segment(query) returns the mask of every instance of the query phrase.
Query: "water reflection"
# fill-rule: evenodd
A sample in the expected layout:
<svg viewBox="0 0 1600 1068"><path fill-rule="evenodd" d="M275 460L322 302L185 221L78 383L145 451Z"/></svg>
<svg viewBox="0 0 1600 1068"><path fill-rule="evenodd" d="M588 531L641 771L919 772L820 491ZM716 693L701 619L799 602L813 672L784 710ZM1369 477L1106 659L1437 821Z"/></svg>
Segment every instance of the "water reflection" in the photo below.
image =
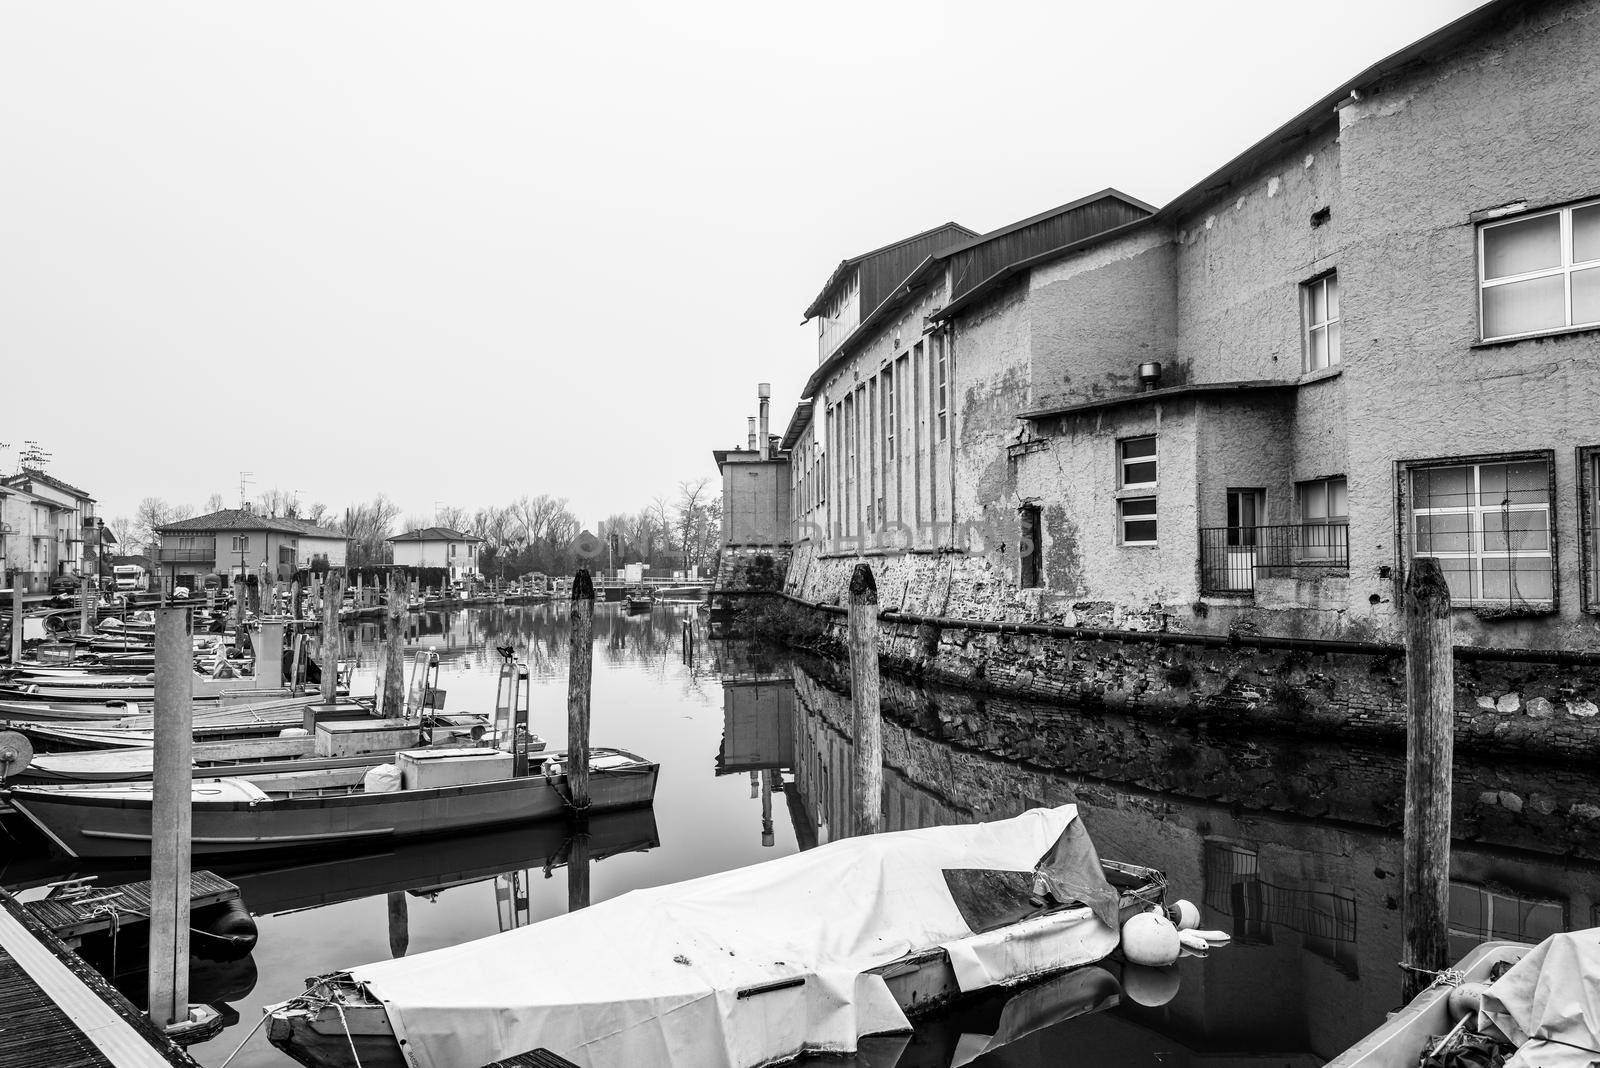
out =
<svg viewBox="0 0 1600 1068"><path fill-rule="evenodd" d="M1033 806L1077 801L1103 855L1164 869L1177 895L1202 903L1208 925L1231 929L1235 945L1180 966L1176 978L1107 966L1017 993L995 992L921 1025L913 1035L867 1041L853 1063L872 1066L1320 1064L1376 1025L1399 999L1399 753L1235 736L931 689L885 678L885 827L897 829L1005 818ZM850 833L850 705L837 664L707 638L692 607L669 606L630 618L616 606L596 607L593 741L637 750L662 763L655 810L597 817L582 838L560 823L219 869L240 886L262 932L252 957L225 967L197 961L195 992L237 1006L246 1024L193 1051L202 1064L219 1065L257 1019L259 1006L300 993L305 976L485 937L628 891L770 859ZM1457 827L1475 840L1456 846L1451 922L1458 953L1485 937L1538 937L1549 929L1595 923L1596 865L1563 854L1600 855L1600 844L1572 822L1573 802L1591 802L1596 782L1576 770L1466 759L1457 766ZM437 651L448 711L484 711L493 704L501 643L526 654L535 683L532 726L556 749L564 745L568 626L564 610L544 606L418 614L405 622L407 651ZM0 848L0 883L36 887L74 873L76 865ZM345 654L356 662L355 692L371 692L381 623L347 627ZM254 1035L232 1065L282 1068L290 1062ZM146 878L144 871L105 872L102 882ZM119 979L132 996L143 996L140 976Z"/></svg>

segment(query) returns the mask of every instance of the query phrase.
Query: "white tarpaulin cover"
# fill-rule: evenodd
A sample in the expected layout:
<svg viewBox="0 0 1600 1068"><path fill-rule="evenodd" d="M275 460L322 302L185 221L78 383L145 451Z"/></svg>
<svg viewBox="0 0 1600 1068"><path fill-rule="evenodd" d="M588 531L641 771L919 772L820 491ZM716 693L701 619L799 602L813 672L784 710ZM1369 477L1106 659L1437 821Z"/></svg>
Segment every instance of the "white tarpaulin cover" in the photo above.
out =
<svg viewBox="0 0 1600 1068"><path fill-rule="evenodd" d="M842 840L799 854L696 880L628 893L587 909L462 945L353 969L350 975L383 1002L401 1045L418 1068L463 1068L543 1046L584 1066L641 1065L745 1068L791 1057L805 1049L851 1052L862 1035L905 1029L909 1024L880 976L862 974L913 951L942 945L950 954L964 990L1103 959L1115 948L1119 935L1085 908L1072 908L985 935L973 935L946 886L945 868L1029 872L1078 814L1071 804L990 824L922 829ZM790 979L803 983L740 997L740 991Z"/></svg>
<svg viewBox="0 0 1600 1068"><path fill-rule="evenodd" d="M1519 1049L1504 1068L1589 1068L1600 1063L1600 928L1554 935L1544 940L1497 980L1484 995L1480 1017L1494 1024Z"/></svg>

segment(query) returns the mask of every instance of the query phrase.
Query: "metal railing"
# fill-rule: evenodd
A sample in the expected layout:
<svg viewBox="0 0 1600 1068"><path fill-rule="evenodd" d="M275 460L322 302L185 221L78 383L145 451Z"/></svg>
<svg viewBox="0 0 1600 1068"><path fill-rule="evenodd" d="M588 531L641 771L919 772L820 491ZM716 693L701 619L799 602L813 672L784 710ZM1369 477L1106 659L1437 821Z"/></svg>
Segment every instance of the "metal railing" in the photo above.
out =
<svg viewBox="0 0 1600 1068"><path fill-rule="evenodd" d="M1322 570L1347 568L1349 562L1347 522L1266 526L1201 528L1199 535L1201 592L1210 594L1249 593L1254 591L1258 577L1299 577Z"/></svg>

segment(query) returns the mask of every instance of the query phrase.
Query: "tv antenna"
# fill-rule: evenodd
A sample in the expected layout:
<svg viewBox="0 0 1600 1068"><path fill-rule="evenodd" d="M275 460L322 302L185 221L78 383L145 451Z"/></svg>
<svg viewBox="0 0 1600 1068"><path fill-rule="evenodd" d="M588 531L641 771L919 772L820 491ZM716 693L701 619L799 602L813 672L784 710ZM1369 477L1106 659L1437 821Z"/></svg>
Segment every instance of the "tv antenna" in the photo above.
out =
<svg viewBox="0 0 1600 1068"><path fill-rule="evenodd" d="M240 506L241 509L245 507L247 503L247 486L255 483L254 473L250 471L240 471L239 476Z"/></svg>

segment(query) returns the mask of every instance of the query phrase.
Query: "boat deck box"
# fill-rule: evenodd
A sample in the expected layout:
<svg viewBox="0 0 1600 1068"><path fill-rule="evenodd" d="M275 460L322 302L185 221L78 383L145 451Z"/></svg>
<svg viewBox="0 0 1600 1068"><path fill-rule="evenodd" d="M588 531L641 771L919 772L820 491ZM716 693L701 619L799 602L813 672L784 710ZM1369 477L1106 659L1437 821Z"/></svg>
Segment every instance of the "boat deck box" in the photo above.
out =
<svg viewBox="0 0 1600 1068"><path fill-rule="evenodd" d="M513 755L490 749L473 748L469 749L415 750L397 752L395 761L401 772L403 790L431 789L472 784L510 778L513 770Z"/></svg>
<svg viewBox="0 0 1600 1068"><path fill-rule="evenodd" d="M335 758L355 756L378 751L390 751L417 745L419 728L416 722L397 719L377 719L369 717L363 720L334 721L316 723L315 752L318 757Z"/></svg>

